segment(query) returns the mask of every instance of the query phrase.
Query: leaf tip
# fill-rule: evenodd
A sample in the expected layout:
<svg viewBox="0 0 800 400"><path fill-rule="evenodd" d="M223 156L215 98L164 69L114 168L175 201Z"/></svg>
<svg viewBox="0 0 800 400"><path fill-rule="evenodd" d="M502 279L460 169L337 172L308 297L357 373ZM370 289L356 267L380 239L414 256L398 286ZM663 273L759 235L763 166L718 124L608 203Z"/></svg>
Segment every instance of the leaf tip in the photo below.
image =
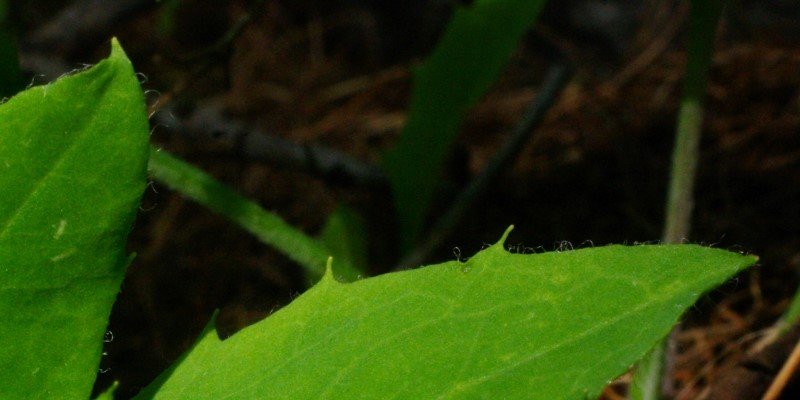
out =
<svg viewBox="0 0 800 400"><path fill-rule="evenodd" d="M97 397L96 396L95 400L113 400L115 397L115 393L119 386L119 381L115 380L108 388Z"/></svg>
<svg viewBox="0 0 800 400"><path fill-rule="evenodd" d="M112 56L117 55L124 52L121 45L119 41L116 37L112 37L111 40L111 52Z"/></svg>
<svg viewBox="0 0 800 400"><path fill-rule="evenodd" d="M210 332L216 332L216 325L217 319L219 315L219 309L215 309L212 314L209 320L209 321L203 329L202 334L201 332L201 337Z"/></svg>
<svg viewBox="0 0 800 400"><path fill-rule="evenodd" d="M334 275L332 266L333 262L333 257L329 256L326 262L326 264L325 271L321 280L321 282L326 282L328 281L337 282L337 281Z"/></svg>
<svg viewBox="0 0 800 400"><path fill-rule="evenodd" d="M756 265L757 265L761 258L757 255L751 254L746 254L745 257L746 261L744 265L744 267L750 267Z"/></svg>
<svg viewBox="0 0 800 400"><path fill-rule="evenodd" d="M111 42L111 52L109 58L117 60L123 60L128 63L130 63L129 59L126 53L121 45L119 41L116 37L112 37Z"/></svg>
<svg viewBox="0 0 800 400"><path fill-rule="evenodd" d="M509 235L514 228L513 224L508 226L508 227L502 235L500 239L496 242L495 246L500 246L498 247L503 248L503 246L507 239Z"/></svg>

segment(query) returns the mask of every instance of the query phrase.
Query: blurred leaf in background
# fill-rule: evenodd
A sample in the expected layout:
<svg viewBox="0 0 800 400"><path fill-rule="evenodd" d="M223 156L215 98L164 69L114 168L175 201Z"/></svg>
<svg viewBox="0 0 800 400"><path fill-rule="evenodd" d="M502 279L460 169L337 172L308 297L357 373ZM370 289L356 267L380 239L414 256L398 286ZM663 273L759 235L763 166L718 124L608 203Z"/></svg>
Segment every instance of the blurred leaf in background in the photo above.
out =
<svg viewBox="0 0 800 400"><path fill-rule="evenodd" d="M392 188L401 228L401 248L407 252L417 241L424 228L424 221L442 173L442 168L466 114L495 80L516 48L521 37L535 21L546 1L542 0L476 0L473 4L457 9L442 38L431 55L416 71L408 121L395 147L385 155L384 163Z"/></svg>
<svg viewBox="0 0 800 400"><path fill-rule="evenodd" d="M161 34L165 36L171 35L175 29L175 20L177 17L177 13L182 2L181 0L158 0L161 5L158 21L158 27Z"/></svg>

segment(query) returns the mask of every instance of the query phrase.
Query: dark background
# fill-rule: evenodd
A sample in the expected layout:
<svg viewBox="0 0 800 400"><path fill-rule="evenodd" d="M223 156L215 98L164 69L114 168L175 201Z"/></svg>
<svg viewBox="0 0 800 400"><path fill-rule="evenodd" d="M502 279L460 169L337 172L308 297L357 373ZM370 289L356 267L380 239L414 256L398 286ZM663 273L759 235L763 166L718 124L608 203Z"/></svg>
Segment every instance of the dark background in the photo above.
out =
<svg viewBox="0 0 800 400"><path fill-rule="evenodd" d="M299 167L280 159L254 160L223 139L232 131L243 130L285 139L291 143L339 151L360 162L378 167L382 153L393 145L404 123L410 90L410 70L432 49L458 0L219 1L203 0L161 1L11 1L11 21L17 33L22 66L31 83L41 84L107 55L110 36L118 36L140 75L153 116L153 141L196 164L309 234L316 235L337 204L347 204L368 219L371 274L392 270L399 257L391 196L382 185L366 185ZM456 192L485 166L534 97L546 69L555 62L552 48L566 56L574 75L512 167L491 188L428 261L437 262L475 253L482 245L496 241L508 224L516 224L508 243L542 250L603 244L657 241L661 234L670 156L685 59L684 45L688 5L685 1L553 1L522 43L499 80L468 117L448 166L430 218L443 214ZM672 374L677 398L733 398L718 394L720 384L742 372L741 364L759 333L781 314L796 288L800 246L800 7L794 1L731 1L720 26L709 84L691 241L760 255L760 265L704 298L687 316L677 337L678 349ZM121 399L136 393L188 347L215 309L220 309L219 329L227 335L268 315L304 290L305 281L299 268L231 223L155 183L148 189L130 240L130 251L138 252L114 310L97 390L119 379ZM624 390L624 379L607 390L607 399ZM793 343L777 351L778 367Z"/></svg>

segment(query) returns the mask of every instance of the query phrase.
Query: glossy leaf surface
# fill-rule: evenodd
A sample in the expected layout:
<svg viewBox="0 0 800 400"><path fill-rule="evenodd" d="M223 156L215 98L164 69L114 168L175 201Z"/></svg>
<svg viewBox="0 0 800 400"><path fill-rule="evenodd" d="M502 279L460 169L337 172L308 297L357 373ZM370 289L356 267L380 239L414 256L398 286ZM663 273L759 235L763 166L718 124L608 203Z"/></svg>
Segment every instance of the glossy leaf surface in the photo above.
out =
<svg viewBox="0 0 800 400"><path fill-rule="evenodd" d="M85 399L89 397L98 369L108 317L130 259L123 249L145 186L149 130L142 93L130 62L115 41L110 57L92 68L49 84L24 91L0 107L0 281L0 375L0 398L34 398Z"/></svg>
<svg viewBox="0 0 800 400"><path fill-rule="evenodd" d="M343 284L326 275L321 282L286 307L266 319L221 342L213 328L207 329L192 350L174 367L143 393L140 398L189 399L245 398L310 399L460 399L483 398L522 399L595 399L607 382L622 373L668 332L686 308L693 304L699 296L755 261L753 257L693 245L651 246L614 246L532 255L510 254L498 243L463 263L455 261Z"/></svg>

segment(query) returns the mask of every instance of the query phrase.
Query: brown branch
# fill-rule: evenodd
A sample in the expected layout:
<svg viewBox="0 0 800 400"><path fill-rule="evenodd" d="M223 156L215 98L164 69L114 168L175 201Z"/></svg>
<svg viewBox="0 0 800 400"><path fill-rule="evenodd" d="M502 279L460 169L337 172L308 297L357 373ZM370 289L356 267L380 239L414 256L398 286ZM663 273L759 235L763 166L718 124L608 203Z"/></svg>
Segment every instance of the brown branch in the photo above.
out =
<svg viewBox="0 0 800 400"><path fill-rule="evenodd" d="M385 188L387 183L384 173L380 168L356 159L344 153L320 145L301 145L280 137L268 134L242 121L226 115L222 106L215 103L208 103L199 106L186 118L178 118L169 106L160 110L153 116L153 123L163 128L171 134L184 136L223 145L227 150L245 159L267 163L271 165L303 172L319 177L323 180L341 185L377 188Z"/></svg>

